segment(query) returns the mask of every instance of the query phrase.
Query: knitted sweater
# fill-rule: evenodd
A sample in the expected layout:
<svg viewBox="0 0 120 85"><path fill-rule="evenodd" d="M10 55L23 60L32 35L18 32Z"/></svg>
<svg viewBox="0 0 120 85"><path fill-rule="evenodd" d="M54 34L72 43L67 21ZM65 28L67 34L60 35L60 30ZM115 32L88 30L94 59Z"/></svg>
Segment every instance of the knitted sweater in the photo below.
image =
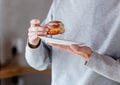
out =
<svg viewBox="0 0 120 85"><path fill-rule="evenodd" d="M54 0L47 17L44 22L45 23L46 23L52 20L59 20L63 22L65 26L65 32L64 34L52 36L54 38L58 38L62 39L71 40L80 43L85 43L85 45L90 47L93 51L93 53L90 58L86 65L85 63L84 65L85 60L81 57L77 55L52 47L48 46L45 42L42 41L39 47L34 49L30 48L27 43L26 50L26 59L29 65L38 70L45 70L50 64L52 71L52 81L51 85L120 85L120 62L116 61L120 59L120 1L118 0Z"/></svg>

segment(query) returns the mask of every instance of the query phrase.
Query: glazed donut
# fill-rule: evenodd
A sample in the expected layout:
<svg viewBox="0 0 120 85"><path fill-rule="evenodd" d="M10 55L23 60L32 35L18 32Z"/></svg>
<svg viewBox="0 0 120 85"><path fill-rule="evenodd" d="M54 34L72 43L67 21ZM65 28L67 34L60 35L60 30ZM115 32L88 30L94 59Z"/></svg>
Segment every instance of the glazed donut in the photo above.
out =
<svg viewBox="0 0 120 85"><path fill-rule="evenodd" d="M48 28L49 28L48 35L52 35L61 34L65 32L64 25L61 21L51 21L44 26Z"/></svg>

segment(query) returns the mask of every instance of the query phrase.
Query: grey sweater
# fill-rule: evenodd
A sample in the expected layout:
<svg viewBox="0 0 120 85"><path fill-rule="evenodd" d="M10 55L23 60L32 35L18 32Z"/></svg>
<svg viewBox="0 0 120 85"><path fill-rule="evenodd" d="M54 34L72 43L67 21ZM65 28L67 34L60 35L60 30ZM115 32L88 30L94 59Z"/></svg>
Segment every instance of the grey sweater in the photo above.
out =
<svg viewBox="0 0 120 85"><path fill-rule="evenodd" d="M85 45L90 47L94 51L91 57L85 66L84 62L85 62L83 58L77 55L52 47L48 46L46 43L42 42L41 43L39 47L34 49L30 48L27 43L26 50L26 59L29 65L38 70L43 70L47 69L48 66L51 65L52 73L52 85L120 85L120 62L118 61L120 58L120 0L54 0L47 17L44 23L46 23L52 20L60 20L64 23L65 27L65 33L61 35L52 36L52 37L75 41L76 42L81 43L79 42L85 43Z"/></svg>

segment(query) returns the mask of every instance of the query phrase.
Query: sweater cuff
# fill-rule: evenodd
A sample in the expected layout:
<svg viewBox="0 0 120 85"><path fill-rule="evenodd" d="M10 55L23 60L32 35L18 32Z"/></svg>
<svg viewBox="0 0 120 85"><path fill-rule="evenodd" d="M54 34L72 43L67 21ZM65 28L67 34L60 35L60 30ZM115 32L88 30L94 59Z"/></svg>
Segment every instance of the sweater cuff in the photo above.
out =
<svg viewBox="0 0 120 85"><path fill-rule="evenodd" d="M41 40L39 40L39 42L36 46L32 45L28 42L28 46L31 48L38 48L36 47L40 46Z"/></svg>
<svg viewBox="0 0 120 85"><path fill-rule="evenodd" d="M28 51L29 52L37 52L38 50L41 51L39 50L43 48L43 45L42 40L36 48L31 48L28 42L27 43L26 48Z"/></svg>
<svg viewBox="0 0 120 85"><path fill-rule="evenodd" d="M93 52L89 60L85 62L84 66L85 65L89 67L94 66L95 66L96 62L98 59L97 60L98 56L100 56L97 52Z"/></svg>

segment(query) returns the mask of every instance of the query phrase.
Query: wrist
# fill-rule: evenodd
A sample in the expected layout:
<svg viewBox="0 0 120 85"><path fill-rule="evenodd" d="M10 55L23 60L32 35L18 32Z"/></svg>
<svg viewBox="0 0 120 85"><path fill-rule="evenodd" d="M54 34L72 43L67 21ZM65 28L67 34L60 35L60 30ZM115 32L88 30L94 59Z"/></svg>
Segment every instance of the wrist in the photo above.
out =
<svg viewBox="0 0 120 85"><path fill-rule="evenodd" d="M93 52L90 48L89 52L85 53L84 57L87 62L90 58Z"/></svg>
<svg viewBox="0 0 120 85"><path fill-rule="evenodd" d="M28 43L29 47L32 48L37 48L40 44L41 40L39 40L39 42L35 45L34 45L29 42Z"/></svg>

